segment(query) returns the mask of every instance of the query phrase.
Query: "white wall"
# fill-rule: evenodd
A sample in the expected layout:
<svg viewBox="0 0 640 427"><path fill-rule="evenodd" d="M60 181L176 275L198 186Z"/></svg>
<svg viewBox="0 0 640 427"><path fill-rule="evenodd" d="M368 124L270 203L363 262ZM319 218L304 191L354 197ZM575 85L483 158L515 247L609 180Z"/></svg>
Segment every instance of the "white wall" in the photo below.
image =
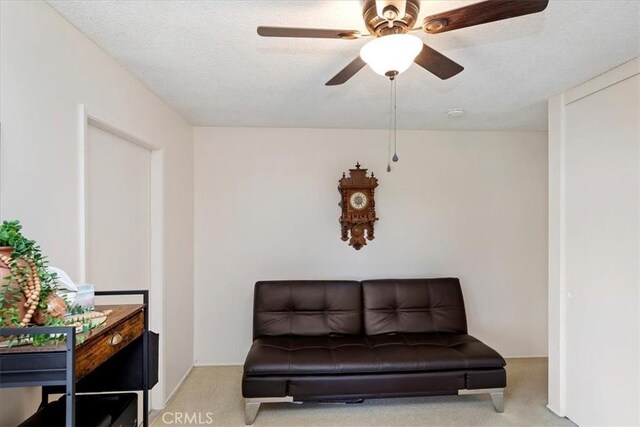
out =
<svg viewBox="0 0 640 427"><path fill-rule="evenodd" d="M54 265L61 267L77 280L80 274L82 261L80 216L81 192L79 104L83 104L113 125L164 150L164 258L164 311L166 318L163 337L165 353L165 397L171 392L192 364L193 357L192 315L193 293L193 174L192 130L190 125L44 2L15 2L1 1L0 6L0 119L2 126L2 142L0 154L0 218L20 218L28 236L37 240ZM27 394L36 395L36 391L5 390L0 395L0 425L13 425L34 408Z"/></svg>
<svg viewBox="0 0 640 427"><path fill-rule="evenodd" d="M637 425L640 421L640 258L640 57L552 98L549 103L549 347L549 408L581 425ZM593 390L607 390L601 394Z"/></svg>
<svg viewBox="0 0 640 427"><path fill-rule="evenodd" d="M457 276L461 279L466 302L470 332L507 356L545 356L547 350L547 134L543 132L453 132L399 131L399 162L392 173L385 173L387 131L376 130L221 128L194 128L195 181L195 352L196 364L242 364L251 341L252 301L253 284L258 280L283 279L344 279ZM337 180L358 161L378 176L376 239L358 252L340 240Z"/></svg>

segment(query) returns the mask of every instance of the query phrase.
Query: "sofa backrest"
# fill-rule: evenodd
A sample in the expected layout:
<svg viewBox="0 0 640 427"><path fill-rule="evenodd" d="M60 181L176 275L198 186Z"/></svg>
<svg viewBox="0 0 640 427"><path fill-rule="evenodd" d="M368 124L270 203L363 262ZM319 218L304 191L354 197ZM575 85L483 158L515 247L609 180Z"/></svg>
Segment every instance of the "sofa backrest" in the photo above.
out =
<svg viewBox="0 0 640 427"><path fill-rule="evenodd" d="M356 281L262 281L255 284L254 295L254 307L253 330L254 339L260 336L294 335L317 336L333 334L363 334L361 284Z"/></svg>
<svg viewBox="0 0 640 427"><path fill-rule="evenodd" d="M375 335L389 333L419 333L442 332L467 333L467 324L463 298L459 280L455 278L440 278L438 279L402 279L368 280L362 282L364 313L364 332L368 335Z"/></svg>

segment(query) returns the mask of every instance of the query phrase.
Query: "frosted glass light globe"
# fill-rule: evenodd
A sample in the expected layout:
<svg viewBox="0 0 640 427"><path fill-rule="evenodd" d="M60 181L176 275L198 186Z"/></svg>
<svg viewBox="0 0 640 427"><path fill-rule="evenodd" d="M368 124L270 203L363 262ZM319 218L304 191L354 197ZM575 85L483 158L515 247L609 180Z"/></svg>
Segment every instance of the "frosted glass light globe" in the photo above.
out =
<svg viewBox="0 0 640 427"><path fill-rule="evenodd" d="M394 72L400 74L408 69L422 49L423 43L418 37L407 34L394 34L377 38L369 42L362 47L360 51L360 56L377 74L384 75Z"/></svg>

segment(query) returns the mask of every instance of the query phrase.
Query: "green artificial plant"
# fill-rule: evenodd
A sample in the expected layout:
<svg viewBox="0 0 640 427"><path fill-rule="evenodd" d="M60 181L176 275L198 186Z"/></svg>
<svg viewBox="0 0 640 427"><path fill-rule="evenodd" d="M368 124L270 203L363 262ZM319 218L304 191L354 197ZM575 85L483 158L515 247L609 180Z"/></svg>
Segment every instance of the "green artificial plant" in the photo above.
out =
<svg viewBox="0 0 640 427"><path fill-rule="evenodd" d="M47 259L42 253L40 248L34 240L27 239L21 232L22 226L18 220L3 221L0 227L0 247L7 246L12 248L11 261L11 275L7 277L0 285L0 319L3 326L15 326L20 320L16 321L17 317L17 312L14 305L17 303L16 297L20 297L18 292L8 292L10 286L13 280L18 278L24 274L24 267L22 267L16 262L18 259L31 260L35 263L41 283L41 292L39 296L38 307L42 309L47 309L46 302L51 292L55 289L56 281L56 275L49 273L46 269L48 264Z"/></svg>

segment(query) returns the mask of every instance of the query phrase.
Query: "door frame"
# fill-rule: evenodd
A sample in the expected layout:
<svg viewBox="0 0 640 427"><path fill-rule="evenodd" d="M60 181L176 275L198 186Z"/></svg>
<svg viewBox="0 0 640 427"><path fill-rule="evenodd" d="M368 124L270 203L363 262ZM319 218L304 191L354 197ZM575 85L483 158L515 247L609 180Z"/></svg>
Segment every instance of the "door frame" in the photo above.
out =
<svg viewBox="0 0 640 427"><path fill-rule="evenodd" d="M565 195L565 109L569 104L630 78L640 74L640 58L636 58L574 88L550 98L548 104L548 123L549 211L548 225L549 229L548 278L548 400L547 407L559 416L566 416L566 369L567 365L566 354L566 306L567 302L565 236L566 229L565 216L566 210ZM638 180L640 186L640 174Z"/></svg>
<svg viewBox="0 0 640 427"><path fill-rule="evenodd" d="M150 201L149 205L150 221L150 261L149 306L150 328L162 336L164 331L163 289L164 285L164 150L157 146L139 137L119 126L114 125L115 121L111 120L104 114L86 106L85 104L79 104L79 203L80 209L79 218L80 246L79 251L81 255L80 266L80 282L86 282L86 276L88 260L87 245L89 236L87 221L88 210L87 195L87 160L88 126L92 126L122 139L150 151ZM151 391L151 401L150 410L161 410L165 407L164 384L165 375L164 364L164 341L161 337L160 343L158 383Z"/></svg>

